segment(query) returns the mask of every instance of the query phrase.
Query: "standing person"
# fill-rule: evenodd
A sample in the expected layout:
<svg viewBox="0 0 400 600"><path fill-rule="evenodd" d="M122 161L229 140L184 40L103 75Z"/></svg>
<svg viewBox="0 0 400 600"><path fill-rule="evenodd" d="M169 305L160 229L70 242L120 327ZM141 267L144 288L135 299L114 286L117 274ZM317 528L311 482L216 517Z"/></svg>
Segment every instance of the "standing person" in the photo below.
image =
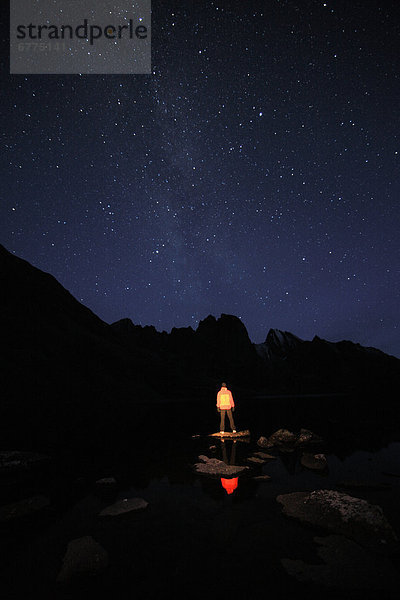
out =
<svg viewBox="0 0 400 600"><path fill-rule="evenodd" d="M227 385L224 381L221 385L221 388L217 395L217 408L221 415L220 424L220 434L223 435L224 433L225 419L225 414L227 413L232 431L234 433L236 433L236 429L235 424L233 418L232 412L235 406L233 398L231 391L227 389Z"/></svg>

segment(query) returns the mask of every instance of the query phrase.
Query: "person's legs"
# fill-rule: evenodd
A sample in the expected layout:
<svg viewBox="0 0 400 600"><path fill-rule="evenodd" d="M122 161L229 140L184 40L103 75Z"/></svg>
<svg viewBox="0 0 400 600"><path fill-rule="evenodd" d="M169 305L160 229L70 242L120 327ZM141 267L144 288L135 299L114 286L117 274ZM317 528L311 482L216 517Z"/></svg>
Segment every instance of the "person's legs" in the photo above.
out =
<svg viewBox="0 0 400 600"><path fill-rule="evenodd" d="M230 408L227 412L230 424L232 431L236 429L235 424L233 418L232 410Z"/></svg>
<svg viewBox="0 0 400 600"><path fill-rule="evenodd" d="M224 432L225 419L225 415L226 411L222 409L221 408L220 415L221 415L220 422L220 432Z"/></svg>

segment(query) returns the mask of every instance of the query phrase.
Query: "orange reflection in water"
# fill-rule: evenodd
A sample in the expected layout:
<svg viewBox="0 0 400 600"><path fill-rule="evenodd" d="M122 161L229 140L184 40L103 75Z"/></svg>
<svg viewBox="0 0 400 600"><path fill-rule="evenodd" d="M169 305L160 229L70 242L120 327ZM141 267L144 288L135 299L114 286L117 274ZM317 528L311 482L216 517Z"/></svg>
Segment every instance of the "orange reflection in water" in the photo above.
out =
<svg viewBox="0 0 400 600"><path fill-rule="evenodd" d="M238 477L234 477L236 478L227 479L225 478L221 478L221 483L224 489L226 490L227 494L231 494L235 491L238 486Z"/></svg>

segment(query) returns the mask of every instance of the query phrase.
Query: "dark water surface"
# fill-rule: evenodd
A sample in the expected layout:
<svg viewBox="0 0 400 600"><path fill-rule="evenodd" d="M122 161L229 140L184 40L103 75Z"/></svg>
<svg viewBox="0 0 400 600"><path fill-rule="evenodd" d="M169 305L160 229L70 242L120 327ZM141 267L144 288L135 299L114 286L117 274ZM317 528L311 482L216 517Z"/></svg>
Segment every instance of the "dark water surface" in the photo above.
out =
<svg viewBox="0 0 400 600"><path fill-rule="evenodd" d="M284 517L276 500L278 494L319 489L336 489L380 505L396 532L400 534L400 435L393 408L387 410L382 402L352 403L349 398L255 399L239 403L235 415L238 429L251 429L250 442L227 440L223 443L206 435L218 429L218 414L205 402L175 403L138 408L135 417L118 438L110 434L83 452L66 448L45 471L30 478L2 480L1 504L40 493L50 497L51 509L2 527L1 573L4 581L4 597L78 598L84 595L89 598L105 594L117 598L171 598L182 594L191 598L214 598L227 595L233 598L250 598L261 595L271 598L385 598L379 591L342 591L299 582L287 575L281 564L281 558L301 559L312 564L321 563L312 537L325 534ZM269 435L282 426L296 432L302 427L312 430L324 439L320 450L326 454L329 468L326 473L310 472L300 464L301 452L283 453L276 449L266 450L277 457L261 466L252 466L246 459L259 449L256 442L260 435ZM82 577L74 583L64 586L55 583L69 540L91 535L109 554L110 566L99 575ZM224 490L220 479L196 474L192 468L199 454L250 466L249 471L239 477L237 489L230 495ZM117 500L130 497L142 497L150 504L145 510L112 518L98 518L99 511ZM387 485L385 489L342 489L337 485L346 480ZM116 490L102 490L95 486L96 479L113 476L117 482ZM267 481L258 481L253 478L265 474L272 478Z"/></svg>

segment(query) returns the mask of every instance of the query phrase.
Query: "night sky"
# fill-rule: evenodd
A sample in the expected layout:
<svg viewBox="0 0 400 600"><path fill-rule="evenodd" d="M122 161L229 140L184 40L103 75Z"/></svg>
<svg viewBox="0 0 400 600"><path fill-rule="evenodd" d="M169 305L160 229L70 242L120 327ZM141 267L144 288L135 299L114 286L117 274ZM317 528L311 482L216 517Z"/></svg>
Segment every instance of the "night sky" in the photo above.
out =
<svg viewBox="0 0 400 600"><path fill-rule="evenodd" d="M242 319L253 342L263 342L270 327L289 331L306 340L316 335L332 341L347 339L400 356L399 307L399 181L400 2L289 0L198 2L152 1L152 75L9 75L8 39L2 40L0 101L1 117L1 187L0 206L1 242L10 251L53 275L78 299L109 323L128 316L135 323L169 331L174 326L195 326L209 314L233 313ZM2 31L8 33L8 16L5 12Z"/></svg>

